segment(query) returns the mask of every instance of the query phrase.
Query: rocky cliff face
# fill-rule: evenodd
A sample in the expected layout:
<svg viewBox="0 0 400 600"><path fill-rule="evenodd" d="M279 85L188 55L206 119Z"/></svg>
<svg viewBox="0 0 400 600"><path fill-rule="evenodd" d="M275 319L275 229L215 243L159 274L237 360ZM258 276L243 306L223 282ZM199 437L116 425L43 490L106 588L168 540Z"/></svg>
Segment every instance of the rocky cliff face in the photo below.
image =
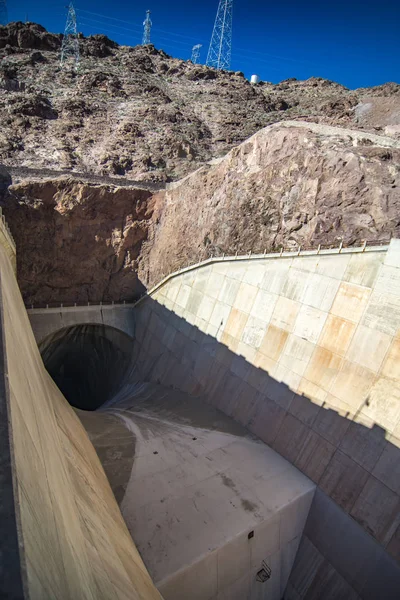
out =
<svg viewBox="0 0 400 600"><path fill-rule="evenodd" d="M38 24L12 23L0 29L0 162L13 166L44 167L127 176L132 179L175 180L195 170L209 160L225 153L263 127L282 120L295 118L371 131L379 130L395 137L400 135L400 85L394 84L353 91L331 81L315 78L306 81L288 80L275 85L266 82L253 86L238 72L222 72L173 58L151 46L126 47L120 46L103 35L80 39L81 64L77 72L70 68L61 71L59 61L62 36L49 33Z"/></svg>
<svg viewBox="0 0 400 600"><path fill-rule="evenodd" d="M12 23L0 29L0 164L111 175L122 178L177 182L165 193L156 194L135 188L85 183L71 179L26 180L11 186L3 205L17 244L19 280L26 303L129 301L170 271L213 254L255 251L290 246L345 242L349 244L399 234L400 85L391 83L369 89L349 90L336 83L318 78L251 85L239 72L223 72L173 58L151 46L123 47L101 35L79 39L81 58L79 70L60 68L59 57L62 38L33 23ZM0 173L2 195L10 182L5 170Z"/></svg>
<svg viewBox="0 0 400 600"><path fill-rule="evenodd" d="M88 301L95 302L134 298L144 290L136 275L143 242L147 237L151 226L157 196L151 197L151 192L126 187L120 188L88 184L65 179L27 182L12 186L7 201L7 218L12 225L17 247L18 280L25 301L30 304L73 302L84 303Z"/></svg>
<svg viewBox="0 0 400 600"><path fill-rule="evenodd" d="M19 280L25 300L29 303L131 300L142 290L158 282L162 276L180 267L214 255L256 252L278 248L282 245L292 247L325 244L359 244L364 240L388 239L391 235L400 236L400 143L391 138L321 125L295 122L275 125L262 130L233 150L215 164L204 166L181 181L171 184L169 190L152 195L149 191L87 184L65 179L23 183L11 186L6 205L7 217L17 244Z"/></svg>
<svg viewBox="0 0 400 600"><path fill-rule="evenodd" d="M159 281L162 276L178 268L213 255L271 251L281 247L316 246L320 244L361 244L363 240L378 240L400 235L400 143L390 139L327 126L303 123L283 123L263 130L233 150L218 164L203 168L180 183L173 184L165 196L159 225L147 245L150 258L140 263L141 280L150 286Z"/></svg>

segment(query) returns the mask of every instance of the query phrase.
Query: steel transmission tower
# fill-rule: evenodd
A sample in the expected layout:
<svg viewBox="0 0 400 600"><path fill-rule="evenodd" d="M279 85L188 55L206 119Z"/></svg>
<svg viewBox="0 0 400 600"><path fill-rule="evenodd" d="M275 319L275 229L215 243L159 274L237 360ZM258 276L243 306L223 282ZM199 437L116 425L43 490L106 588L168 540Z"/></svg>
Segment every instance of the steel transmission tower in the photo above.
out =
<svg viewBox="0 0 400 600"><path fill-rule="evenodd" d="M193 46L192 50L191 61L193 64L197 64L199 61L200 54L200 50L202 46L202 44L197 44Z"/></svg>
<svg viewBox="0 0 400 600"><path fill-rule="evenodd" d="M142 42L142 45L146 45L151 43L150 38L151 29L152 25L152 22L150 18L150 10L146 10L146 18L144 22L143 21L144 30Z"/></svg>
<svg viewBox="0 0 400 600"><path fill-rule="evenodd" d="M6 0L0 0L0 25L6 25L8 22L8 14Z"/></svg>
<svg viewBox="0 0 400 600"><path fill-rule="evenodd" d="M218 69L229 69L231 61L232 39L232 18L233 0L219 0L219 4L207 58L206 65Z"/></svg>
<svg viewBox="0 0 400 600"><path fill-rule="evenodd" d="M68 12L62 44L60 61L61 67L64 67L71 58L76 69L78 67L80 58L79 49L79 44L77 30L77 26L76 13L73 5L71 1L68 8Z"/></svg>

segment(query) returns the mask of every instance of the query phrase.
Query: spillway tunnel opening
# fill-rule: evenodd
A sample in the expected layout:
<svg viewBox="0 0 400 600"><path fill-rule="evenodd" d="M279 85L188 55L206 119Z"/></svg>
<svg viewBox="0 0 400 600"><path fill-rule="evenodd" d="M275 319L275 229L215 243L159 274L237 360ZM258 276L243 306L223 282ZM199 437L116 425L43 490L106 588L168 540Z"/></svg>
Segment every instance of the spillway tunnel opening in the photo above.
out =
<svg viewBox="0 0 400 600"><path fill-rule="evenodd" d="M82 324L65 328L49 336L42 341L39 347L44 364L48 372L65 397L72 406L81 410L94 411L113 398L122 386L131 370L133 349L133 339L123 332L112 327L101 324Z"/></svg>

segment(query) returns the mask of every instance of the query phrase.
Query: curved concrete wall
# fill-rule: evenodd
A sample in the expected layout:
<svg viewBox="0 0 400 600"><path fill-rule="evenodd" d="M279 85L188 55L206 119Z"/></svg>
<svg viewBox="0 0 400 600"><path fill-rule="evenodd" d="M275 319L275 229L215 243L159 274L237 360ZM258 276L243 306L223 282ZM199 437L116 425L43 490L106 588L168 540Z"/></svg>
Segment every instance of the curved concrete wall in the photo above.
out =
<svg viewBox="0 0 400 600"><path fill-rule="evenodd" d="M0 597L28 598L32 600L57 599L161 599L160 595L154 586L131 538L94 449L81 423L45 370L33 335L7 252L0 244L0 261L3 337L2 351L4 356L2 378L1 416L9 419L2 423L2 452L0 466L2 501L8 491L8 500L12 495L10 471L13 467L15 514L9 513L9 522L14 528L1 542L2 570L8 561L22 575L18 580L9 573L0 580ZM11 541L17 523L19 549L19 565L16 559L18 548ZM11 450L8 457L3 447L5 439ZM4 510L3 504L0 508L0 517L3 524Z"/></svg>
<svg viewBox="0 0 400 600"><path fill-rule="evenodd" d="M35 338L38 344L42 343L46 338L63 329L77 325L87 324L92 325L97 324L112 327L127 334L133 338L134 336L135 325L133 305L102 305L65 307L29 309L28 312L30 322Z"/></svg>
<svg viewBox="0 0 400 600"><path fill-rule="evenodd" d="M346 545L337 545L335 557L328 559L352 593L347 597L380 597L367 594L372 584L366 580L368 573L391 572L390 589L386 586L386 598L395 598L400 588L400 572L394 561L400 561L400 369L400 240L393 240L388 248L370 248L364 252L351 250L302 256L253 260L226 260L188 270L168 280L136 308L137 364L144 378L203 396L211 403L236 419L289 460L319 485L319 506L324 503L327 513L331 504L340 510L343 541L350 530L357 531L358 546L351 551L363 557L362 568L356 569L348 555L347 570L338 559L346 553ZM316 526L311 526L314 544L323 546ZM386 567L376 570L378 554ZM293 597L305 597L294 587Z"/></svg>
<svg viewBox="0 0 400 600"><path fill-rule="evenodd" d="M7 255L12 265L14 272L16 272L16 250L15 243L4 216L2 213L2 209L0 207L0 244L3 248Z"/></svg>

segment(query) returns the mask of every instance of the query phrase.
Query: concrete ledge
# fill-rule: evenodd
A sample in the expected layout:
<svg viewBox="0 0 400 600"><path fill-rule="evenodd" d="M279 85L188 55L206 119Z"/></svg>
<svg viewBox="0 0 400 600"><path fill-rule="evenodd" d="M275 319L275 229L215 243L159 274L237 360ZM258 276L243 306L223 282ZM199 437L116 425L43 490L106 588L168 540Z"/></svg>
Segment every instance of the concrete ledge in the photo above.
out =
<svg viewBox="0 0 400 600"><path fill-rule="evenodd" d="M258 254L252 254L232 256L213 257L186 267L180 269L168 275L152 288L141 298L132 305L136 306L142 302L146 297L151 296L169 281L181 274L192 271L205 266L214 264L230 262L260 261L265 260L294 259L298 257L311 256L326 256L342 254L358 254L367 252L387 252L389 248L389 244L369 246L365 244L363 246L344 248L340 245L336 248L330 249L301 250L300 246L298 250Z"/></svg>

